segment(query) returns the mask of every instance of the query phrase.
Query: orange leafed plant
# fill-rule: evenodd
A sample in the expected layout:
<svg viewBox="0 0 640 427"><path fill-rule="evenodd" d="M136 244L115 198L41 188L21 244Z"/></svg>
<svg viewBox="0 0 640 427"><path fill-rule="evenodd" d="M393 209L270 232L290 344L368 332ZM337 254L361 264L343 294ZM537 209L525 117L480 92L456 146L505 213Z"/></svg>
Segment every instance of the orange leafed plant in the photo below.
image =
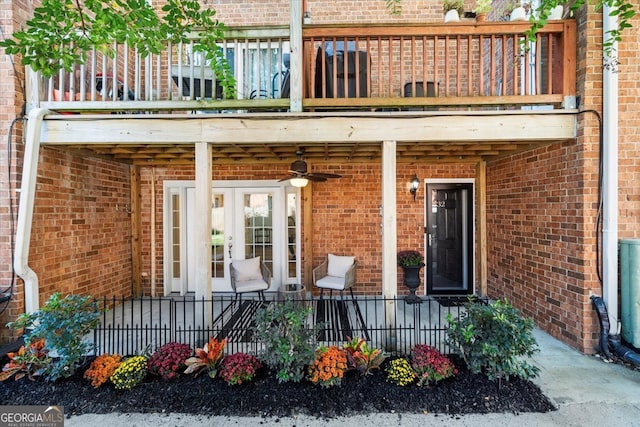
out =
<svg viewBox="0 0 640 427"><path fill-rule="evenodd" d="M122 357L117 354L110 355L108 354L104 354L97 357L91 364L88 370L84 374L84 378L91 381L92 386L97 388L104 384L111 376L122 361Z"/></svg>
<svg viewBox="0 0 640 427"><path fill-rule="evenodd" d="M381 368L379 367L387 357L382 350L375 348L370 348L364 339L356 337L349 339L345 345L343 346L346 352L350 368L357 370L362 376L370 374L372 370Z"/></svg>
<svg viewBox="0 0 640 427"><path fill-rule="evenodd" d="M27 375L30 380L34 380L34 376L42 374L45 368L51 363L51 358L47 357L48 350L44 349L45 339L38 339L30 343L27 347L21 346L18 352L12 352L6 353L10 360L3 368L0 374L0 381L3 381L15 374L15 381Z"/></svg>
<svg viewBox="0 0 640 427"><path fill-rule="evenodd" d="M227 338L220 341L214 338L211 338L208 343L205 344L203 348L196 348L195 352L195 356L188 358L184 363L188 366L184 372L186 374L194 373L196 375L206 368L208 372L209 377L215 378L217 373L217 368L224 355L224 348L227 342Z"/></svg>

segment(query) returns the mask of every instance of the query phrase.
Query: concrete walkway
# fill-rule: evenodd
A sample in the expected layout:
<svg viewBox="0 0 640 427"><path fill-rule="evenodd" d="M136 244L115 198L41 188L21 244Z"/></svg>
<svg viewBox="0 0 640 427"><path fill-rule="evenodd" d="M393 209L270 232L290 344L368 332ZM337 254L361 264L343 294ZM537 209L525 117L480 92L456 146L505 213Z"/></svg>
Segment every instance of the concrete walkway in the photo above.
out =
<svg viewBox="0 0 640 427"><path fill-rule="evenodd" d="M236 417L211 417L176 414L130 414L90 415L75 416L65 420L65 426L86 426L107 425L111 427L191 426L210 425L225 427L278 425L283 427L342 426L366 425L371 426L490 426L581 426L640 426L640 373L616 364L608 364L595 357L583 355L543 332L536 331L535 335L541 350L533 360L541 369L540 376L534 381L558 407L557 411L541 414L497 414L456 416L427 414L378 413L360 416L330 419L322 419L306 416L282 418Z"/></svg>

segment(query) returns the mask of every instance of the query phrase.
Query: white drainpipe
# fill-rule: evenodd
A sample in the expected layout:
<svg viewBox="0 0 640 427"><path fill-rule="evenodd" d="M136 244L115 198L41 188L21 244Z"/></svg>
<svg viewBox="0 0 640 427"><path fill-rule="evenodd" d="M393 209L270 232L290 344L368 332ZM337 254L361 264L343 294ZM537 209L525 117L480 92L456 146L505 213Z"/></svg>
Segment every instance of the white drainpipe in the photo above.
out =
<svg viewBox="0 0 640 427"><path fill-rule="evenodd" d="M603 242L602 246L603 266L603 298L608 309L608 314L612 333L619 333L618 305L618 184L618 80L615 63L611 62L614 66L603 67L603 187L602 191L603 205ZM606 6L603 9L603 42L611 36L607 32L618 27L617 17L610 16L611 8ZM612 54L617 55L618 44L614 41ZM612 58L603 53L605 61L611 61Z"/></svg>
<svg viewBox="0 0 640 427"><path fill-rule="evenodd" d="M37 108L30 111L27 122L22 177L16 233L16 241L14 267L16 274L23 279L25 287L25 312L31 313L39 309L39 291L38 278L35 272L29 267L28 262L36 186L41 130L41 126L44 116L50 112L45 109Z"/></svg>

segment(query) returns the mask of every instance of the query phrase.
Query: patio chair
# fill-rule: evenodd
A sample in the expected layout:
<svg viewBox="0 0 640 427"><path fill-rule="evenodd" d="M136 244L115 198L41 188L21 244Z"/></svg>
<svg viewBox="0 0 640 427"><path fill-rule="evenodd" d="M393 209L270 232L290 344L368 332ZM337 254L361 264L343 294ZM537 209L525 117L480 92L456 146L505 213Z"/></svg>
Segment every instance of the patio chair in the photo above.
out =
<svg viewBox="0 0 640 427"><path fill-rule="evenodd" d="M264 262L261 262L260 256L243 260L235 260L229 265L230 273L231 286L237 297L244 293L257 292L261 300L265 301L264 291L269 289L271 282L271 272Z"/></svg>
<svg viewBox="0 0 640 427"><path fill-rule="evenodd" d="M343 291L349 289L352 300L354 297L352 287L355 283L357 270L357 262L353 256L339 256L328 253L328 259L313 270L313 284L321 290L320 297L322 299L325 288L330 291L331 298L333 290L338 290L343 296Z"/></svg>

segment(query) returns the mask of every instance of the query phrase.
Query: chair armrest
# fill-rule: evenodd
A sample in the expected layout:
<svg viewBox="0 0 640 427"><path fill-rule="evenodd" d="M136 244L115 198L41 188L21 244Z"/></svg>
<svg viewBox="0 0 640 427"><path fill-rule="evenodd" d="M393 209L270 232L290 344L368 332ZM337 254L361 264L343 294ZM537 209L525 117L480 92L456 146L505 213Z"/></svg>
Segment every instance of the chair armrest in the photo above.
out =
<svg viewBox="0 0 640 427"><path fill-rule="evenodd" d="M324 261L324 262L315 268L314 267L312 274L314 286L318 279L319 280L326 276L327 276L328 261Z"/></svg>
<svg viewBox="0 0 640 427"><path fill-rule="evenodd" d="M268 289L270 288L272 275L270 270L266 264L267 263L261 262L261 273L264 281L268 284Z"/></svg>
<svg viewBox="0 0 640 427"><path fill-rule="evenodd" d="M354 261L353 265L351 266L345 275L345 286L344 288L345 290L349 288L353 285L355 284L356 280L357 272L357 268L358 266L357 261Z"/></svg>

